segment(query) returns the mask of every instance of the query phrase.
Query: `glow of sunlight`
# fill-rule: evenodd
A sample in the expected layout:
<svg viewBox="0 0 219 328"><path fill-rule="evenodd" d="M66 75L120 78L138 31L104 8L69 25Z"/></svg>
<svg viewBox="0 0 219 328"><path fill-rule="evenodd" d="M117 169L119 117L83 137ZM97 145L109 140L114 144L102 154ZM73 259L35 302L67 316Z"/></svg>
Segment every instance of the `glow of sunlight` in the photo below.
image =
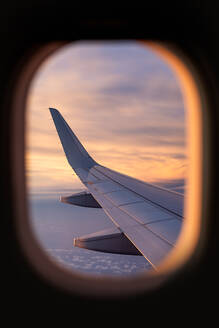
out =
<svg viewBox="0 0 219 328"><path fill-rule="evenodd" d="M27 136L26 169L28 180L28 185L31 191L48 189L77 188L82 186L79 180L74 174L67 162L49 112L48 107L55 107L59 110L85 147L94 159L102 165L148 182L154 182L184 179L186 174L187 162L185 154L184 117L183 99L175 76L165 63L148 48L136 42L127 42L122 44L110 43L104 44L79 42L73 45L68 45L58 51L56 55L49 57L38 71L30 89L27 105Z"/></svg>

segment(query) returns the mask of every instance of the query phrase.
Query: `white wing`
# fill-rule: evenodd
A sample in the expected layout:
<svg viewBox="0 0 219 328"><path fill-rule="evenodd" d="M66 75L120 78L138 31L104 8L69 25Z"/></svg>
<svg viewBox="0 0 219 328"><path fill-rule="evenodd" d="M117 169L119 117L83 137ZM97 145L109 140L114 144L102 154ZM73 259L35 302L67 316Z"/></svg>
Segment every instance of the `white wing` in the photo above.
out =
<svg viewBox="0 0 219 328"><path fill-rule="evenodd" d="M116 226L114 231L102 232L75 239L75 245L78 246L108 252L143 255L151 264L155 268L174 246L180 231L183 218L183 195L172 191L149 184L111 170L100 165L94 161L86 151L59 112L55 109L50 108L51 113L64 150L69 163L78 176L94 198L113 222Z"/></svg>

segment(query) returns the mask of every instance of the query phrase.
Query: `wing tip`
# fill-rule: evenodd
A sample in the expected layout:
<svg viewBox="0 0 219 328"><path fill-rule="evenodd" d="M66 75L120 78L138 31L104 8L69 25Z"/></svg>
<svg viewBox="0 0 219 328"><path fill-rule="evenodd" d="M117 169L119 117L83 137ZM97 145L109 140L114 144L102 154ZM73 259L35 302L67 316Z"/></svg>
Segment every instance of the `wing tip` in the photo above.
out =
<svg viewBox="0 0 219 328"><path fill-rule="evenodd" d="M50 112L52 115L56 113L59 114L61 113L55 108L51 107L49 107Z"/></svg>

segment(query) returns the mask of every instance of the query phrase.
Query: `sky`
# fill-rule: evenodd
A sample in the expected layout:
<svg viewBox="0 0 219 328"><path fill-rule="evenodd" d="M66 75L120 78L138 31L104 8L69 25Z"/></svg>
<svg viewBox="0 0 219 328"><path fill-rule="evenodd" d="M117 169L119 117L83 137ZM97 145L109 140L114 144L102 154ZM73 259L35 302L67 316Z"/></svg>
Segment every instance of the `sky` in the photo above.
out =
<svg viewBox="0 0 219 328"><path fill-rule="evenodd" d="M187 165L185 131L185 117L183 99L177 78L168 64L156 53L149 47L135 41L123 42L85 42L80 41L63 47L43 62L31 83L27 102L26 119L26 171L29 194L43 195L61 190L69 191L84 188L81 183L70 167L65 157L48 108L53 107L59 110L79 139L93 158L102 165L139 179L158 184L181 183L186 176Z"/></svg>
<svg viewBox="0 0 219 328"><path fill-rule="evenodd" d="M43 248L56 262L68 268L91 274L100 274L123 275L136 273L142 270L150 270L150 264L141 256L110 254L86 250L73 247L73 238L113 227L113 223L101 209L89 209L61 203L58 197L80 191L84 187L69 165L66 158L49 111L49 107L57 108L89 153L99 164L136 178L182 192L187 171L185 117L183 99L177 78L172 70L164 60L150 48L138 42L131 41L127 42L78 42L64 46L43 62L32 81L28 95L26 113L26 172L31 223L36 237Z"/></svg>

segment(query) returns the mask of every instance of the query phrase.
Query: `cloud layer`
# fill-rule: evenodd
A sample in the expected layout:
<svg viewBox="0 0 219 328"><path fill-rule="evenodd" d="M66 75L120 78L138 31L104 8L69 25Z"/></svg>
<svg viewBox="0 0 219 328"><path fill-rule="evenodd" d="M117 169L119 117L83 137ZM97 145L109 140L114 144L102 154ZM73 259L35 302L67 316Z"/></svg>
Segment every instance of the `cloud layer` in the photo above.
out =
<svg viewBox="0 0 219 328"><path fill-rule="evenodd" d="M80 42L66 46L45 61L35 77L30 88L27 106L27 152L26 156L28 184L31 191L40 191L55 188L77 188L81 186L79 181L68 165L63 152L47 107L58 108L73 130L92 156L103 165L138 178L149 181L173 180L185 178L187 169L184 104L178 81L169 67L148 48L136 42L110 43L90 42Z"/></svg>

